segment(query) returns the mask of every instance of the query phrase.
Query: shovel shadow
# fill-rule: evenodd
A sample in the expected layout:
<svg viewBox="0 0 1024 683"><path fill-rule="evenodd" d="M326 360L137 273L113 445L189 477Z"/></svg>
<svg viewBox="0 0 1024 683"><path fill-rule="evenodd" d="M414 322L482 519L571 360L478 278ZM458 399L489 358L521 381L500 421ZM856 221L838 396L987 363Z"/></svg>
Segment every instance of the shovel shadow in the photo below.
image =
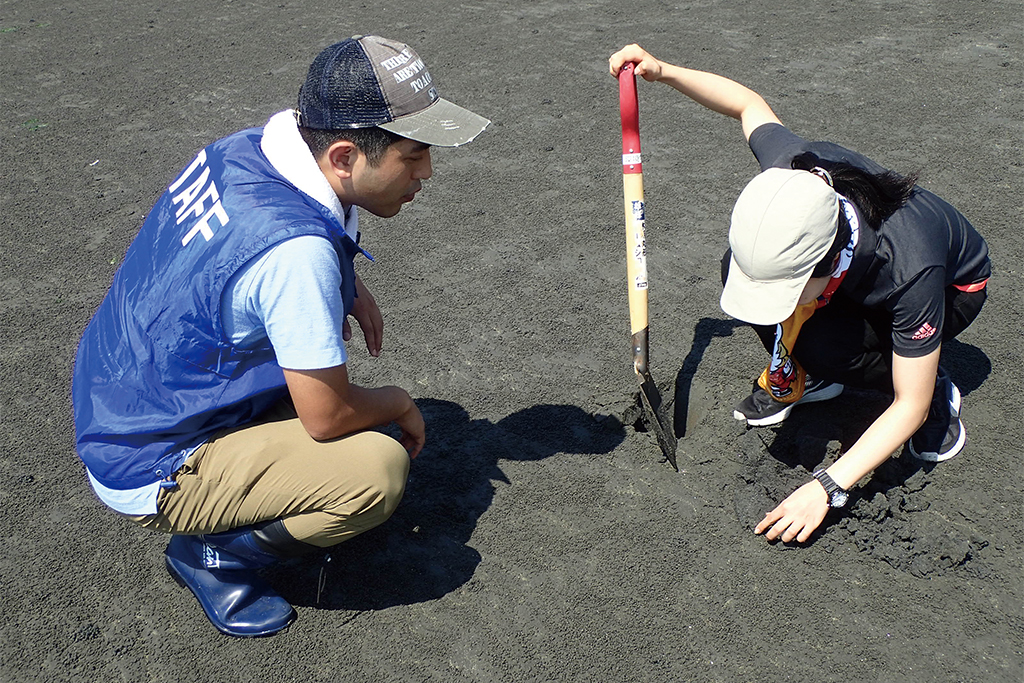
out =
<svg viewBox="0 0 1024 683"><path fill-rule="evenodd" d="M689 406L693 378L706 351L713 339L731 336L736 328L749 326L745 323L732 319L701 318L694 327L694 335L690 350L676 376L674 388L673 427L676 437L681 438L685 436L690 412Z"/></svg>

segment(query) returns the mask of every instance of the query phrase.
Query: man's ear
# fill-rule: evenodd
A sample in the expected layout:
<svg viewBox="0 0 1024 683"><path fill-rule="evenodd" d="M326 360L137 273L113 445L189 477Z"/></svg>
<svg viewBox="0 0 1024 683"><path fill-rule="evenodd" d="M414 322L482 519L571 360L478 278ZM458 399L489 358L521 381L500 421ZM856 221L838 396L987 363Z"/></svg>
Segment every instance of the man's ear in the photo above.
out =
<svg viewBox="0 0 1024 683"><path fill-rule="evenodd" d="M353 168L360 152L359 148L355 144L350 141L344 140L338 140L330 145L330 146L324 153L323 161L325 166L331 170L337 177L344 180L352 176Z"/></svg>

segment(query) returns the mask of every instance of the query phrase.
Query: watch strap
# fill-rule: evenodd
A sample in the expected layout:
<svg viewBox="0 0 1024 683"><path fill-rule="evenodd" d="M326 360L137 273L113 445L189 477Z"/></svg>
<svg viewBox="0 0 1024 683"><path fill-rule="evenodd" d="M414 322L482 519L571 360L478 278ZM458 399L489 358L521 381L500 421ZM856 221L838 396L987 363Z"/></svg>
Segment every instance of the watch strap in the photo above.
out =
<svg viewBox="0 0 1024 683"><path fill-rule="evenodd" d="M836 493L849 493L836 483L827 473L823 468L813 473L813 477L819 481L825 490L829 501L829 505L833 507L833 499Z"/></svg>

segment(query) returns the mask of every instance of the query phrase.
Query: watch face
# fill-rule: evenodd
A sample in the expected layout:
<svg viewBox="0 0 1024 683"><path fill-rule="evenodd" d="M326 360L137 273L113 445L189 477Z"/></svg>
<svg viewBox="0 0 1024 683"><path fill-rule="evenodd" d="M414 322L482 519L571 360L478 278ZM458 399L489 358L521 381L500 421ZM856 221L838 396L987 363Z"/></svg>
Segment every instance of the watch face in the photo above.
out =
<svg viewBox="0 0 1024 683"><path fill-rule="evenodd" d="M830 507L837 508L843 507L847 503L849 496L847 492L839 490L835 492L830 499Z"/></svg>

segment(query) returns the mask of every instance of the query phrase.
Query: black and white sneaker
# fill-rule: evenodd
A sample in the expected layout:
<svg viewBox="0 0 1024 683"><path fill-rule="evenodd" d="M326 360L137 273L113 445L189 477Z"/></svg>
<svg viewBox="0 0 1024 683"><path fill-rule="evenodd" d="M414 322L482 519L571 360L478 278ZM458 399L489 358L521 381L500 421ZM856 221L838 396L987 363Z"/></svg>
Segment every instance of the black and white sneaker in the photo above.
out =
<svg viewBox="0 0 1024 683"><path fill-rule="evenodd" d="M959 389L952 382L945 370L940 367L937 374L936 383L928 416L923 426L913 435L908 444L911 455L919 459L931 462L941 462L956 456L964 447L966 440L966 433L960 417L961 397Z"/></svg>
<svg viewBox="0 0 1024 683"><path fill-rule="evenodd" d="M807 374L804 392L800 399L791 403L784 403L777 401L755 381L753 385L752 394L735 406L733 414L735 419L746 422L750 426L767 426L780 423L786 419L794 406L802 404L827 400L837 397L844 389L844 385L815 379Z"/></svg>

